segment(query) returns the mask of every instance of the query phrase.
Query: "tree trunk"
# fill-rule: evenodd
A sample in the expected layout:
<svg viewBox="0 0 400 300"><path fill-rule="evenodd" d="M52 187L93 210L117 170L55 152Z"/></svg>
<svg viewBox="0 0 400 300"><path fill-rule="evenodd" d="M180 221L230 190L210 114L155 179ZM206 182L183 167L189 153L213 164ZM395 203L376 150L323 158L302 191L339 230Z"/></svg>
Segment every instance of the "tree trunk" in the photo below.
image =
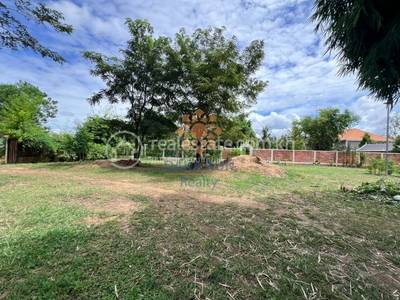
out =
<svg viewBox="0 0 400 300"><path fill-rule="evenodd" d="M17 141L16 139L8 139L7 142L7 155L6 159L7 163L15 164L17 161L18 142Z"/></svg>

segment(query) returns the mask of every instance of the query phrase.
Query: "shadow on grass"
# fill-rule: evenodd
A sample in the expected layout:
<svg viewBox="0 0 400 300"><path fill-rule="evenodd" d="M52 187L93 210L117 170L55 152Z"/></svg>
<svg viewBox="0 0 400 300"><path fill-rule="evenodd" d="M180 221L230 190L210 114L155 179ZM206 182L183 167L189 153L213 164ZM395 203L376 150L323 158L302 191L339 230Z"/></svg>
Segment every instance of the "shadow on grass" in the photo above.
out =
<svg viewBox="0 0 400 300"><path fill-rule="evenodd" d="M262 210L229 205L207 204L190 200L175 201L171 198L160 201L152 201L147 209L132 216L128 233L123 232L119 223L114 221L94 228L79 227L67 230L54 229L41 236L25 235L2 245L0 280L0 294L12 299L31 298L69 298L174 299L205 298L220 299L234 295L242 299L279 298L301 298L305 295L326 298L360 297L364 295L374 298L384 295L389 297L395 286L380 285L372 278L363 274L359 267L360 262L375 268L365 243L354 243L351 237L340 236L348 231L340 227L336 235L328 235L309 224L305 224L290 211L284 215L277 213L283 206ZM354 217L353 227L362 224L367 227L360 227L357 234L367 234L370 228L364 219L360 224L358 212L349 212L346 218ZM328 210L313 216L327 226L333 226L335 218L326 219ZM314 198L313 206L322 201L336 201L331 194L325 194L323 200ZM369 247L377 247L376 241L370 240ZM311 194L304 194L305 199L315 197Z"/></svg>

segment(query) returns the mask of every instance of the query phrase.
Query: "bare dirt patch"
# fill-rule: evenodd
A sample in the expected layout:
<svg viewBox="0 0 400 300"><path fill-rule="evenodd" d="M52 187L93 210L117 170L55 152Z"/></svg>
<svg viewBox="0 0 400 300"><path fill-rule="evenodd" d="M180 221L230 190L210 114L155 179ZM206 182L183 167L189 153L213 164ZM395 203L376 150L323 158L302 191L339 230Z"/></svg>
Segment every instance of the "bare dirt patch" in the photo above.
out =
<svg viewBox="0 0 400 300"><path fill-rule="evenodd" d="M255 172L260 173L266 176L277 177L282 177L285 173L283 169L277 166L267 163L257 156L242 155L232 158L231 161L232 169L236 171Z"/></svg>
<svg viewBox="0 0 400 300"><path fill-rule="evenodd" d="M83 219L83 222L89 226L96 226L101 225L110 221L117 219L117 216L106 217L102 218L97 216L90 216Z"/></svg>
<svg viewBox="0 0 400 300"><path fill-rule="evenodd" d="M33 169L15 168L8 170L9 174L13 173L18 174L25 174L49 177L54 178L66 178L87 183L92 186L98 187L118 193L115 198L106 203L93 202L92 200L85 202L79 202L88 208L97 212L105 212L119 214L124 214L138 210L138 203L122 197L121 194L136 195L142 195L150 198L156 201L164 201L167 199L173 199L181 201L185 201L189 199L207 203L222 204L234 204L242 207L257 208L261 209L265 208L265 204L259 202L254 200L249 196L245 197L231 196L225 196L215 195L204 192L186 190L182 190L176 185L170 184L170 187L164 186L157 182L136 182L132 180L124 179L106 179L99 176L94 177L70 172L66 171L60 172L44 169Z"/></svg>
<svg viewBox="0 0 400 300"><path fill-rule="evenodd" d="M111 221L116 220L120 221L122 228L125 233L129 233L129 224L128 220L131 215L135 212L142 208L141 204L128 199L122 198L115 198L105 202L99 201L94 201L90 199L82 199L78 202L89 210L101 214L105 214L105 216L89 216L83 219L84 223L89 226L96 226L104 224Z"/></svg>
<svg viewBox="0 0 400 300"><path fill-rule="evenodd" d="M128 199L124 199L113 199L106 202L92 201L79 201L83 206L92 211L100 213L104 212L106 213L110 213L114 215L123 215L131 213L138 210L140 205L137 203Z"/></svg>

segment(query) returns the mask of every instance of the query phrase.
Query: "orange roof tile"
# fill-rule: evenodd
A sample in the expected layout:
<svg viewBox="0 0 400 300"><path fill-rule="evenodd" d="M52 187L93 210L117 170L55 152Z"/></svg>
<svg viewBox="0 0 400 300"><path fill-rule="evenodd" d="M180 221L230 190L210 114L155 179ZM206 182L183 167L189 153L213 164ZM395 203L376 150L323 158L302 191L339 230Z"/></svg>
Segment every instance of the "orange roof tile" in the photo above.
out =
<svg viewBox="0 0 400 300"><path fill-rule="evenodd" d="M383 142L387 139L385 137L380 135L368 132L355 128L351 128L346 130L345 130L342 135L339 135L339 140L342 141L361 141L366 132L370 135L372 141L377 142Z"/></svg>

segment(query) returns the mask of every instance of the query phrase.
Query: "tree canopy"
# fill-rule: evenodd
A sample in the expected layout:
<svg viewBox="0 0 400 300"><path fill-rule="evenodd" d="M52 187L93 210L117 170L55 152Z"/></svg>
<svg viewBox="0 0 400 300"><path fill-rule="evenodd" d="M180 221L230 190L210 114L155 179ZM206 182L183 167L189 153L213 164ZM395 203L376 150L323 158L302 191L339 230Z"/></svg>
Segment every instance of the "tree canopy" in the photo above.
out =
<svg viewBox="0 0 400 300"><path fill-rule="evenodd" d="M316 0L313 18L317 22L316 30L320 30L327 38L326 42L329 50L338 52L338 56L342 64L341 72L344 74L356 72L360 87L368 89L379 98L385 101L397 102L400 96L400 14L398 0Z"/></svg>
<svg viewBox="0 0 400 300"><path fill-rule="evenodd" d="M233 145L226 144L227 147L234 146L240 146L239 143L249 142L256 138L256 135L252 127L251 121L248 118L247 114L242 113L231 117L220 117L219 121L219 126L223 129L222 133L220 137L222 141L231 141Z"/></svg>
<svg viewBox="0 0 400 300"><path fill-rule="evenodd" d="M56 52L42 45L33 35L28 25L31 23L42 24L52 28L58 32L70 34L73 30L72 26L67 24L63 23L64 17L62 13L54 9L50 8L41 2L35 3L37 1L25 0L4 1L0 0L0 48L5 47L13 49L24 48L29 48L38 53L44 57L48 57L57 62L63 62L64 58Z"/></svg>
<svg viewBox="0 0 400 300"><path fill-rule="evenodd" d="M174 41L166 37L154 37L153 28L147 21L127 19L126 23L131 36L126 49L121 50L122 57L108 57L95 52L87 52L83 55L94 64L92 74L101 78L107 86L95 94L89 100L93 105L104 99L112 103L129 103L129 108L127 116L132 122L134 133L142 137L152 134L148 132L149 119L163 121L165 128L172 127L169 123L178 119L182 113L191 113L196 108L201 108L207 113L213 112L218 114L239 113L243 108L255 103L257 95L262 91L266 83L253 78L255 72L261 64L264 54L262 41L254 41L241 52L235 38L226 38L223 29L215 29L197 30L191 35L187 35L183 29L177 34Z"/></svg>
<svg viewBox="0 0 400 300"><path fill-rule="evenodd" d="M236 37L226 37L223 28L197 29L192 35L188 35L183 29L176 35L172 52L168 61L168 69L173 70L171 74L177 93L174 98L169 99L176 111L183 113L199 108L208 113L214 113L221 115L232 113L237 113L255 103L258 95L266 86L266 82L257 79L253 76L263 62L264 56L264 42L257 40L253 41L241 51Z"/></svg>
<svg viewBox="0 0 400 300"><path fill-rule="evenodd" d="M339 135L353 124L358 121L358 117L349 111L340 112L340 110L335 108L330 108L326 109L321 109L316 117L308 116L298 121L293 122L292 134L295 133L297 139L303 139L309 149L316 150L331 150L338 142Z"/></svg>
<svg viewBox="0 0 400 300"><path fill-rule="evenodd" d="M361 147L366 144L371 144L372 142L371 136L367 133L365 133L359 145L359 147Z"/></svg>
<svg viewBox="0 0 400 300"><path fill-rule="evenodd" d="M56 102L36 87L26 82L21 82L14 85L0 85L0 134L9 136L16 139L20 142L23 142L25 146L30 146L36 148L42 148L49 147L51 143L45 124L49 118L54 118L57 111Z"/></svg>
<svg viewBox="0 0 400 300"><path fill-rule="evenodd" d="M143 135L142 126L143 118L147 112L151 111L162 112L165 102L167 89L166 72L166 56L168 52L169 44L169 40L164 37L155 38L153 35L153 29L147 21L127 19L126 23L130 32L131 38L128 42L127 49L121 50L123 58L111 57L107 57L98 53L92 52L85 52L84 56L95 64L91 74L100 77L105 82L106 87L92 96L88 101L92 104L98 103L103 99L107 100L111 103L129 103L129 108L127 115L133 125L134 134Z"/></svg>

